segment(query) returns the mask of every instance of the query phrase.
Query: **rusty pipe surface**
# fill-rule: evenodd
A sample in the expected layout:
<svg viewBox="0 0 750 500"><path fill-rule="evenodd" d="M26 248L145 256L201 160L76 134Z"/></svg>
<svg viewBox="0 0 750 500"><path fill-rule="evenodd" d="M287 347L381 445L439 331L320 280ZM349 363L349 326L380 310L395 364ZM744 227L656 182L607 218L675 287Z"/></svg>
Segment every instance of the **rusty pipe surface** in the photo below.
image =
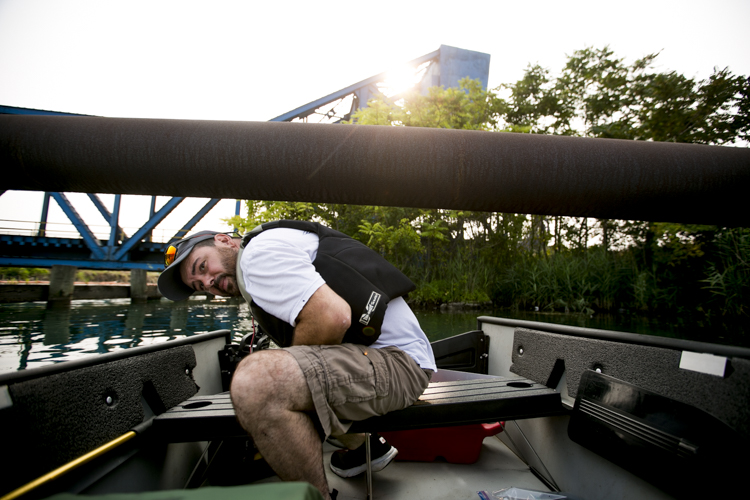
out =
<svg viewBox="0 0 750 500"><path fill-rule="evenodd" d="M456 209L748 226L744 198L750 185L750 150L743 148L440 129L261 122L235 122L52 116L0 115L0 163L4 172L1 189L277 200Z"/></svg>

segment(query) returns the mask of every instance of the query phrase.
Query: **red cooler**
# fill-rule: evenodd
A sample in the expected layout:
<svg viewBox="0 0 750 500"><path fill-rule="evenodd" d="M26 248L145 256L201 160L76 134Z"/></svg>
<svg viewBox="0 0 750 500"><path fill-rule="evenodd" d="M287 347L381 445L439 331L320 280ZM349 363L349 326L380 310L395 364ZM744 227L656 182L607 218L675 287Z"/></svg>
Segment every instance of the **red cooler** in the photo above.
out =
<svg viewBox="0 0 750 500"><path fill-rule="evenodd" d="M390 444L399 450L396 460L429 462L441 457L450 463L471 464L478 460L484 438L496 435L503 430L503 423L496 422L489 424L477 424L449 427L387 432L379 432Z"/></svg>

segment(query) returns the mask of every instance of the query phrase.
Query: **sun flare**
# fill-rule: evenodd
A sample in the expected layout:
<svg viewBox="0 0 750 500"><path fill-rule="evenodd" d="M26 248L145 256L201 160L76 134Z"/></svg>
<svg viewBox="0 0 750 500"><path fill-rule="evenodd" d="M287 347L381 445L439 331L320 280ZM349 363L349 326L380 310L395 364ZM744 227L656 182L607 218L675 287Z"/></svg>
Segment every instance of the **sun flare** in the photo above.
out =
<svg viewBox="0 0 750 500"><path fill-rule="evenodd" d="M381 90L389 96L400 94L414 87L420 80L420 72L415 68L405 65L389 71L385 79L382 84Z"/></svg>

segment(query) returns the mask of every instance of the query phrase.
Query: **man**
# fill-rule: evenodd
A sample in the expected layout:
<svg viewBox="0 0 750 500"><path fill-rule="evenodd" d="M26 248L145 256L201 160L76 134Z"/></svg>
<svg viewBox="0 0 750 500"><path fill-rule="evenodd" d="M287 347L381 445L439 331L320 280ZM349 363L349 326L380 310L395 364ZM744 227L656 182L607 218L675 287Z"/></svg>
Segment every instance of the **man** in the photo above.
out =
<svg viewBox="0 0 750 500"><path fill-rule="evenodd" d="M403 297L414 284L376 253L347 236L320 225L301 221L279 221L260 226L241 239L206 230L192 235L169 247L166 254L167 267L159 278L160 293L173 300L184 300L196 290L224 296L245 296L258 323L282 348L253 353L240 363L232 380L231 395L237 417L269 464L282 480L301 480L311 482L328 499L328 487L322 461L322 439L334 436L352 451L336 451L331 459L331 470L345 478L364 472L364 436L346 434L351 422L410 406L422 393L436 368L431 346ZM373 470L383 469L398 452L377 435L373 441Z"/></svg>

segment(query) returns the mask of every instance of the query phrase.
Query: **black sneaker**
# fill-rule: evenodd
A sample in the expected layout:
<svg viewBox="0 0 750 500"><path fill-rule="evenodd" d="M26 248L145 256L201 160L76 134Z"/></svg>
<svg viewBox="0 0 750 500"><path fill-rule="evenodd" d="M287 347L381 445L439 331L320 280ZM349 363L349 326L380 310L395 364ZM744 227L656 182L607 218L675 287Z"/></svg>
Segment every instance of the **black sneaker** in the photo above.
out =
<svg viewBox="0 0 750 500"><path fill-rule="evenodd" d="M361 446L354 450L337 450L331 456L330 468L337 475L344 478L352 477L365 472L367 468L366 459L366 446L364 442ZM392 446L382 437L377 434L371 434L370 438L371 458L371 467L374 472L384 469L393 459L397 455L398 450Z"/></svg>

